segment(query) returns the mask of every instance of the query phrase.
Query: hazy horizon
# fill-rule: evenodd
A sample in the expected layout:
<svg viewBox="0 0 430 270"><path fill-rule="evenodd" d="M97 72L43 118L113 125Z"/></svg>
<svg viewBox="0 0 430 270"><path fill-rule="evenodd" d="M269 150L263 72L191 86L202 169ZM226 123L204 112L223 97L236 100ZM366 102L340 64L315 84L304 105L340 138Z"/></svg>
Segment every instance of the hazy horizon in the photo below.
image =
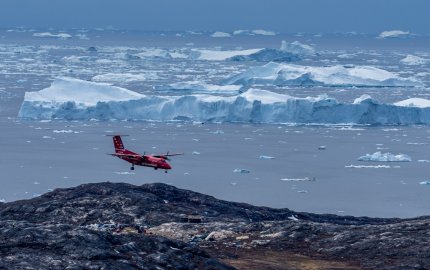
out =
<svg viewBox="0 0 430 270"><path fill-rule="evenodd" d="M302 32L313 33L335 33L346 32L369 33L378 33L389 30L401 30L419 34L430 34L430 20L427 13L430 8L430 1L420 0L409 1L391 0L348 0L327 0L323 1L301 0L272 0L268 2L239 0L233 1L222 0L218 1L206 1L190 0L186 1L164 0L150 0L146 1L126 0L119 2L111 0L95 0L89 1L77 0L72 2L44 0L35 1L29 0L3 0L0 5L0 28L13 28L20 27L40 29L45 28L67 29L80 28L90 29L111 27L117 29L151 31L232 31L240 29L261 29L284 33Z"/></svg>

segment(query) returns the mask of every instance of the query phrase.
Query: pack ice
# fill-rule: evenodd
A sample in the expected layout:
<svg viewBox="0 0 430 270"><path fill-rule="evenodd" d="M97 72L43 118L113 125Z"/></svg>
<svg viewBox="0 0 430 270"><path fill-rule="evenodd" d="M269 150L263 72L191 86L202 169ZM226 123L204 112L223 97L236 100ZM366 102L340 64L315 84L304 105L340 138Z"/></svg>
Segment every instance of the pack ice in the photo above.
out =
<svg viewBox="0 0 430 270"><path fill-rule="evenodd" d="M395 155L388 152L386 153L382 153L379 151L372 154L367 154L358 158L359 161L363 161L382 162L411 162L412 160L410 156L403 154L401 154Z"/></svg>
<svg viewBox="0 0 430 270"><path fill-rule="evenodd" d="M413 78L402 78L395 74L388 71L370 66L346 66L338 65L325 67L311 66L305 66L281 63L270 62L262 66L252 67L242 73L232 76L224 82L227 84L240 84L244 85L257 84L271 84L279 86L315 86L315 85L351 87L409 87L421 86L422 83Z"/></svg>
<svg viewBox="0 0 430 270"><path fill-rule="evenodd" d="M219 96L204 94L195 94L175 96L147 96L126 89L105 84L67 78L58 78L47 88L37 92L27 92L19 112L19 118L36 120L49 119L86 120L94 119L103 120L151 120L160 121L179 120L239 122L278 123L323 123L389 124L430 124L430 107L415 107L408 103L402 105L386 104L381 104L367 96L358 97L353 103L341 103L334 99L326 96L299 98L263 90L251 89L243 93L231 96Z"/></svg>

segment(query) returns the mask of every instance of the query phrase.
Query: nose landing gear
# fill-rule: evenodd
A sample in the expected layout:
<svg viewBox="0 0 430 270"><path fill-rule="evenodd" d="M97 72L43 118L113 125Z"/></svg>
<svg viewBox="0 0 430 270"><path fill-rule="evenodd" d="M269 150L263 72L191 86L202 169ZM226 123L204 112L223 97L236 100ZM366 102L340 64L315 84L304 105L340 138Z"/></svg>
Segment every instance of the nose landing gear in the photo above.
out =
<svg viewBox="0 0 430 270"><path fill-rule="evenodd" d="M130 168L130 170L134 170L134 163Z"/></svg>

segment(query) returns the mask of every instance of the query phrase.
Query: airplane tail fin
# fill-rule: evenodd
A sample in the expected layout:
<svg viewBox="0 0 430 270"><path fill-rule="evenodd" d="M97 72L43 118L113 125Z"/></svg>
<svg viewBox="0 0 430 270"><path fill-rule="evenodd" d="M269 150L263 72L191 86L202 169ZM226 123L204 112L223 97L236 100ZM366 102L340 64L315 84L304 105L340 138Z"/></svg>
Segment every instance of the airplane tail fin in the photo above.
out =
<svg viewBox="0 0 430 270"><path fill-rule="evenodd" d="M121 153L125 150L121 137L121 135L106 135L108 136L112 136L113 138L113 142L115 150L115 153ZM126 136L125 134L124 136Z"/></svg>
<svg viewBox="0 0 430 270"><path fill-rule="evenodd" d="M123 149L124 151L124 146L122 141L121 136L113 136L113 141L115 149L116 154L117 153L122 151Z"/></svg>

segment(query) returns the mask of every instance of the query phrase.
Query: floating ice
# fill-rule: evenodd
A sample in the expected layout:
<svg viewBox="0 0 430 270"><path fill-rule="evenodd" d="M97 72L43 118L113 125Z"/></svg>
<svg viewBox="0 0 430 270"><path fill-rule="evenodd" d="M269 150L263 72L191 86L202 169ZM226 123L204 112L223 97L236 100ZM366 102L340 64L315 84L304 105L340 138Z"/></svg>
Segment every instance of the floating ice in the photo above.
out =
<svg viewBox="0 0 430 270"><path fill-rule="evenodd" d="M154 86L154 90L159 91L166 91L181 92L207 94L207 93L216 94L224 94L231 95L238 94L242 86L234 85L217 85L209 84L199 81L192 81L188 82L182 82L174 83L166 85Z"/></svg>
<svg viewBox="0 0 430 270"><path fill-rule="evenodd" d="M316 181L315 177L311 178L306 177L304 178L283 178L279 180L284 181L290 181L295 182L310 181Z"/></svg>
<svg viewBox="0 0 430 270"><path fill-rule="evenodd" d="M182 120L204 122L247 122L270 123L307 123L340 124L348 123L380 125L417 124L430 124L430 108L408 107L378 103L367 96L356 100L354 103L341 103L334 99L326 96L299 98L263 90L251 89L238 95L225 97L221 96L207 95L159 96L147 96L122 88L99 83L67 78L61 78L55 80L51 86L38 92L26 92L18 117L36 120L64 119L69 120L146 120L159 121Z"/></svg>
<svg viewBox="0 0 430 270"><path fill-rule="evenodd" d="M44 104L48 103L52 105L57 104L65 104L71 101L78 105L89 106L95 106L98 102L121 101L128 101L142 98L145 96L135 92L122 88L99 83L90 82L82 80L63 77L55 79L55 80L50 87L36 92L26 92L25 95L24 100L28 102L35 102L42 106Z"/></svg>
<svg viewBox="0 0 430 270"><path fill-rule="evenodd" d="M400 60L401 63L407 65L423 65L429 62L430 62L430 60L429 59L425 59L414 55L407 55L406 57Z"/></svg>
<svg viewBox="0 0 430 270"><path fill-rule="evenodd" d="M196 151L192 152L192 155L200 155L200 152Z"/></svg>
<svg viewBox="0 0 430 270"><path fill-rule="evenodd" d="M423 181L419 183L422 185L430 185L430 181Z"/></svg>
<svg viewBox="0 0 430 270"><path fill-rule="evenodd" d="M345 166L345 168L373 168L377 169L382 168L391 168L391 166L387 165L351 165L353 164Z"/></svg>
<svg viewBox="0 0 430 270"><path fill-rule="evenodd" d="M403 78L385 70L369 66L360 66L349 68L339 65L326 67L304 66L271 62L262 66L252 67L245 71L226 80L225 84L241 84L245 85L254 84L273 84L279 86L316 86L314 85L353 87L371 87L413 87L423 85L414 78Z"/></svg>
<svg viewBox="0 0 430 270"><path fill-rule="evenodd" d="M249 170L236 168L236 169L233 170L234 173L250 173L250 171Z"/></svg>
<svg viewBox="0 0 430 270"><path fill-rule="evenodd" d="M81 132L78 131L68 130L53 130L53 133L66 133L70 134L73 133L77 134Z"/></svg>
<svg viewBox="0 0 430 270"><path fill-rule="evenodd" d="M298 42L300 41L296 41L289 43L287 43L284 39L281 44L281 46L280 50L283 51L292 53L300 55L313 55L315 54L315 50L312 46L305 44Z"/></svg>
<svg viewBox="0 0 430 270"><path fill-rule="evenodd" d="M70 34L64 33L53 34L49 32L43 32L41 33L34 33L33 35L34 37L47 38L55 38L64 39L68 39L72 37Z"/></svg>
<svg viewBox="0 0 430 270"><path fill-rule="evenodd" d="M233 33L233 35L248 35L250 36L255 35L272 36L276 35L276 33L272 31L270 31L259 29L255 29L257 30L235 30Z"/></svg>
<svg viewBox="0 0 430 270"><path fill-rule="evenodd" d="M358 158L359 161L363 161L382 162L410 162L413 160L408 155L402 154L395 155L388 152L386 153L382 153L378 151L372 154L367 154Z"/></svg>
<svg viewBox="0 0 430 270"><path fill-rule="evenodd" d="M237 56L243 56L253 54L258 52L262 50L261 48L257 49L237 50L215 50L197 49L193 49L190 56L191 59L205 60L212 61L222 61Z"/></svg>
<svg viewBox="0 0 430 270"><path fill-rule="evenodd" d="M398 106L409 107L428 108L430 107L430 100L421 98L412 98L408 99L394 103L394 105Z"/></svg>
<svg viewBox="0 0 430 270"><path fill-rule="evenodd" d="M271 156L261 155L260 154L259 159L265 159L268 160L273 159L275 158Z"/></svg>
<svg viewBox="0 0 430 270"><path fill-rule="evenodd" d="M406 31L396 30L393 30L389 31L384 31L379 34L378 38L382 38L380 39L387 38L404 37L409 35L410 33Z"/></svg>
<svg viewBox="0 0 430 270"><path fill-rule="evenodd" d="M0 199L0 203L5 203L7 201L4 199Z"/></svg>
<svg viewBox="0 0 430 270"><path fill-rule="evenodd" d="M132 172L125 171L123 172L114 172L115 174L122 175L133 175L136 173Z"/></svg>
<svg viewBox="0 0 430 270"><path fill-rule="evenodd" d="M135 74L127 73L105 73L107 74L102 74L94 76L91 80L93 81L100 82L122 83L127 82L144 81L149 80L153 80L158 79L158 77L156 73Z"/></svg>
<svg viewBox="0 0 430 270"><path fill-rule="evenodd" d="M430 160L416 160L419 162L426 163L430 163Z"/></svg>
<svg viewBox="0 0 430 270"><path fill-rule="evenodd" d="M231 35L229 33L217 31L218 32L214 32L211 36L213 37L220 38L231 37Z"/></svg>

